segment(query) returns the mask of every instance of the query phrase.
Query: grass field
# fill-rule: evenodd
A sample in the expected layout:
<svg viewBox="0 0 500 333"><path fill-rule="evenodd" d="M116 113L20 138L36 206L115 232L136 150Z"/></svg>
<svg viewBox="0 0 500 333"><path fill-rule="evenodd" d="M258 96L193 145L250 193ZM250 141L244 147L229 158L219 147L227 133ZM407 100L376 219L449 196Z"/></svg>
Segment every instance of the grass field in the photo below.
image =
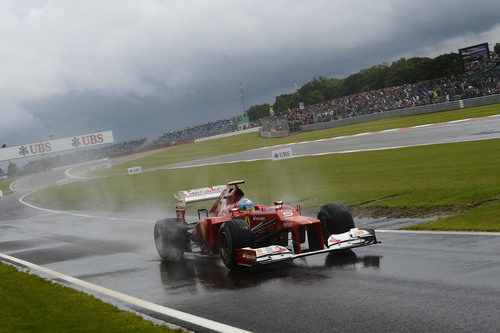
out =
<svg viewBox="0 0 500 333"><path fill-rule="evenodd" d="M143 170L148 168L190 160L242 151L255 148L286 143L312 140L375 131L434 123L477 117L488 116L500 113L500 104L477 107L420 115L393 118L315 131L299 133L285 138L266 139L260 137L258 133L250 133L219 139L172 147L147 157L119 164L110 169L98 171L94 175L109 175L127 172L127 168L140 165Z"/></svg>
<svg viewBox="0 0 500 333"><path fill-rule="evenodd" d="M413 230L445 230L474 231L500 231L500 197L493 201L473 208L463 213L429 222L416 224L404 229Z"/></svg>
<svg viewBox="0 0 500 333"><path fill-rule="evenodd" d="M13 193L12 192L9 187L11 183L15 180L14 178L10 178L8 179L1 179L0 182L0 190L2 190L4 196L5 195L9 195L7 194Z"/></svg>
<svg viewBox="0 0 500 333"><path fill-rule="evenodd" d="M182 332L182 330L173 330L166 327L153 324L132 313L120 310L113 306L86 294L64 286L46 280L34 275L19 271L14 267L0 263L0 331L5 332L65 332L69 331L78 332Z"/></svg>
<svg viewBox="0 0 500 333"><path fill-rule="evenodd" d="M59 208L84 209L124 210L136 206L147 205L166 208L173 207L172 193L179 190L223 183L236 179L247 179L246 194L255 201L268 204L277 199L282 199L289 203L300 203L304 206L315 206L334 201L341 201L367 214L382 210L386 212L398 212L403 215L416 216L460 212L497 198L500 193L500 139L415 147L399 149L290 159L277 162L263 161L172 170L165 170L130 176L126 175L115 176L61 186L36 192L33 197L44 206ZM494 230L500 230L500 216L497 204L477 208L478 215L490 210ZM484 230L483 221L475 221L473 230Z"/></svg>

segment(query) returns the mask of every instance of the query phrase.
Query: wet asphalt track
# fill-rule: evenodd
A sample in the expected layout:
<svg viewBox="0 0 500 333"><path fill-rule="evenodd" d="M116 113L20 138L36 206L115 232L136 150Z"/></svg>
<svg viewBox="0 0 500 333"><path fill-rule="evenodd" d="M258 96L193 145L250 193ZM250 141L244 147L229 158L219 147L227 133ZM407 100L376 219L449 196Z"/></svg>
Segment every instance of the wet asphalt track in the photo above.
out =
<svg viewBox="0 0 500 333"><path fill-rule="evenodd" d="M16 194L0 199L0 252L5 253L84 280L146 300L251 331L269 332L352 331L452 331L496 332L500 326L500 237L479 235L443 235L378 233L381 244L357 249L342 256L318 255L253 271L228 272L217 258L189 256L183 264L165 264L160 262L155 250L152 238L152 221L159 217L154 215L86 212L73 212L95 216L87 217L41 211L23 205L17 201L21 195L40 185L48 185L64 178L64 168L30 177L15 183ZM392 229L409 224L406 220L389 221L381 219L358 221L358 226ZM490 132L490 137L498 137L491 128L499 124L497 119L493 125L487 120L480 132ZM140 219L145 221L116 220L116 218Z"/></svg>

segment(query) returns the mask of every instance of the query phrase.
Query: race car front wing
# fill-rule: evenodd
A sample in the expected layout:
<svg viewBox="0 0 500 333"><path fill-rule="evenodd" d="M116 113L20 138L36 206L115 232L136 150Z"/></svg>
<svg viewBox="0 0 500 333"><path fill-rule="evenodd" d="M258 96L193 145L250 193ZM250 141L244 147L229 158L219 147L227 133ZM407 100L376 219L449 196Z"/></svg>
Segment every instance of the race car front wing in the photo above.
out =
<svg viewBox="0 0 500 333"><path fill-rule="evenodd" d="M255 266L273 263L281 261L290 260L301 257L340 250L343 250L357 247L366 246L379 243L376 238L375 231L372 229L362 229L354 228L349 231L341 234L333 234L329 236L324 249L296 254L286 247L279 245L275 245L259 248L252 248L248 247L240 249L237 249L237 261L238 265L247 266Z"/></svg>

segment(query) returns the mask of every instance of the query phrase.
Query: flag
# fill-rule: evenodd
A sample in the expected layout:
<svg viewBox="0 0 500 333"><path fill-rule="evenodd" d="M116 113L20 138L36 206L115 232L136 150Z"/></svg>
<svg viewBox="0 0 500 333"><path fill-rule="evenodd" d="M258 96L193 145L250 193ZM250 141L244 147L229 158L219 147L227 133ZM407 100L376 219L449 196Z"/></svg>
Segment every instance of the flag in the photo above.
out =
<svg viewBox="0 0 500 333"><path fill-rule="evenodd" d="M272 107L270 107L269 112L271 116L274 116L274 111Z"/></svg>

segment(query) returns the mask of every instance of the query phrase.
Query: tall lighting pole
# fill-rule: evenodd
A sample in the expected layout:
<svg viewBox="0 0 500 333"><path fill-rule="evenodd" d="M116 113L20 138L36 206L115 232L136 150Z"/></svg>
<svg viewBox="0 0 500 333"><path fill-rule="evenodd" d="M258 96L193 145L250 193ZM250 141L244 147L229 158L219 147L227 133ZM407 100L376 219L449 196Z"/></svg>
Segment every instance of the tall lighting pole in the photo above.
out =
<svg viewBox="0 0 500 333"><path fill-rule="evenodd" d="M239 82L241 95L241 105L243 113L245 113L245 109L244 94L242 82Z"/></svg>

